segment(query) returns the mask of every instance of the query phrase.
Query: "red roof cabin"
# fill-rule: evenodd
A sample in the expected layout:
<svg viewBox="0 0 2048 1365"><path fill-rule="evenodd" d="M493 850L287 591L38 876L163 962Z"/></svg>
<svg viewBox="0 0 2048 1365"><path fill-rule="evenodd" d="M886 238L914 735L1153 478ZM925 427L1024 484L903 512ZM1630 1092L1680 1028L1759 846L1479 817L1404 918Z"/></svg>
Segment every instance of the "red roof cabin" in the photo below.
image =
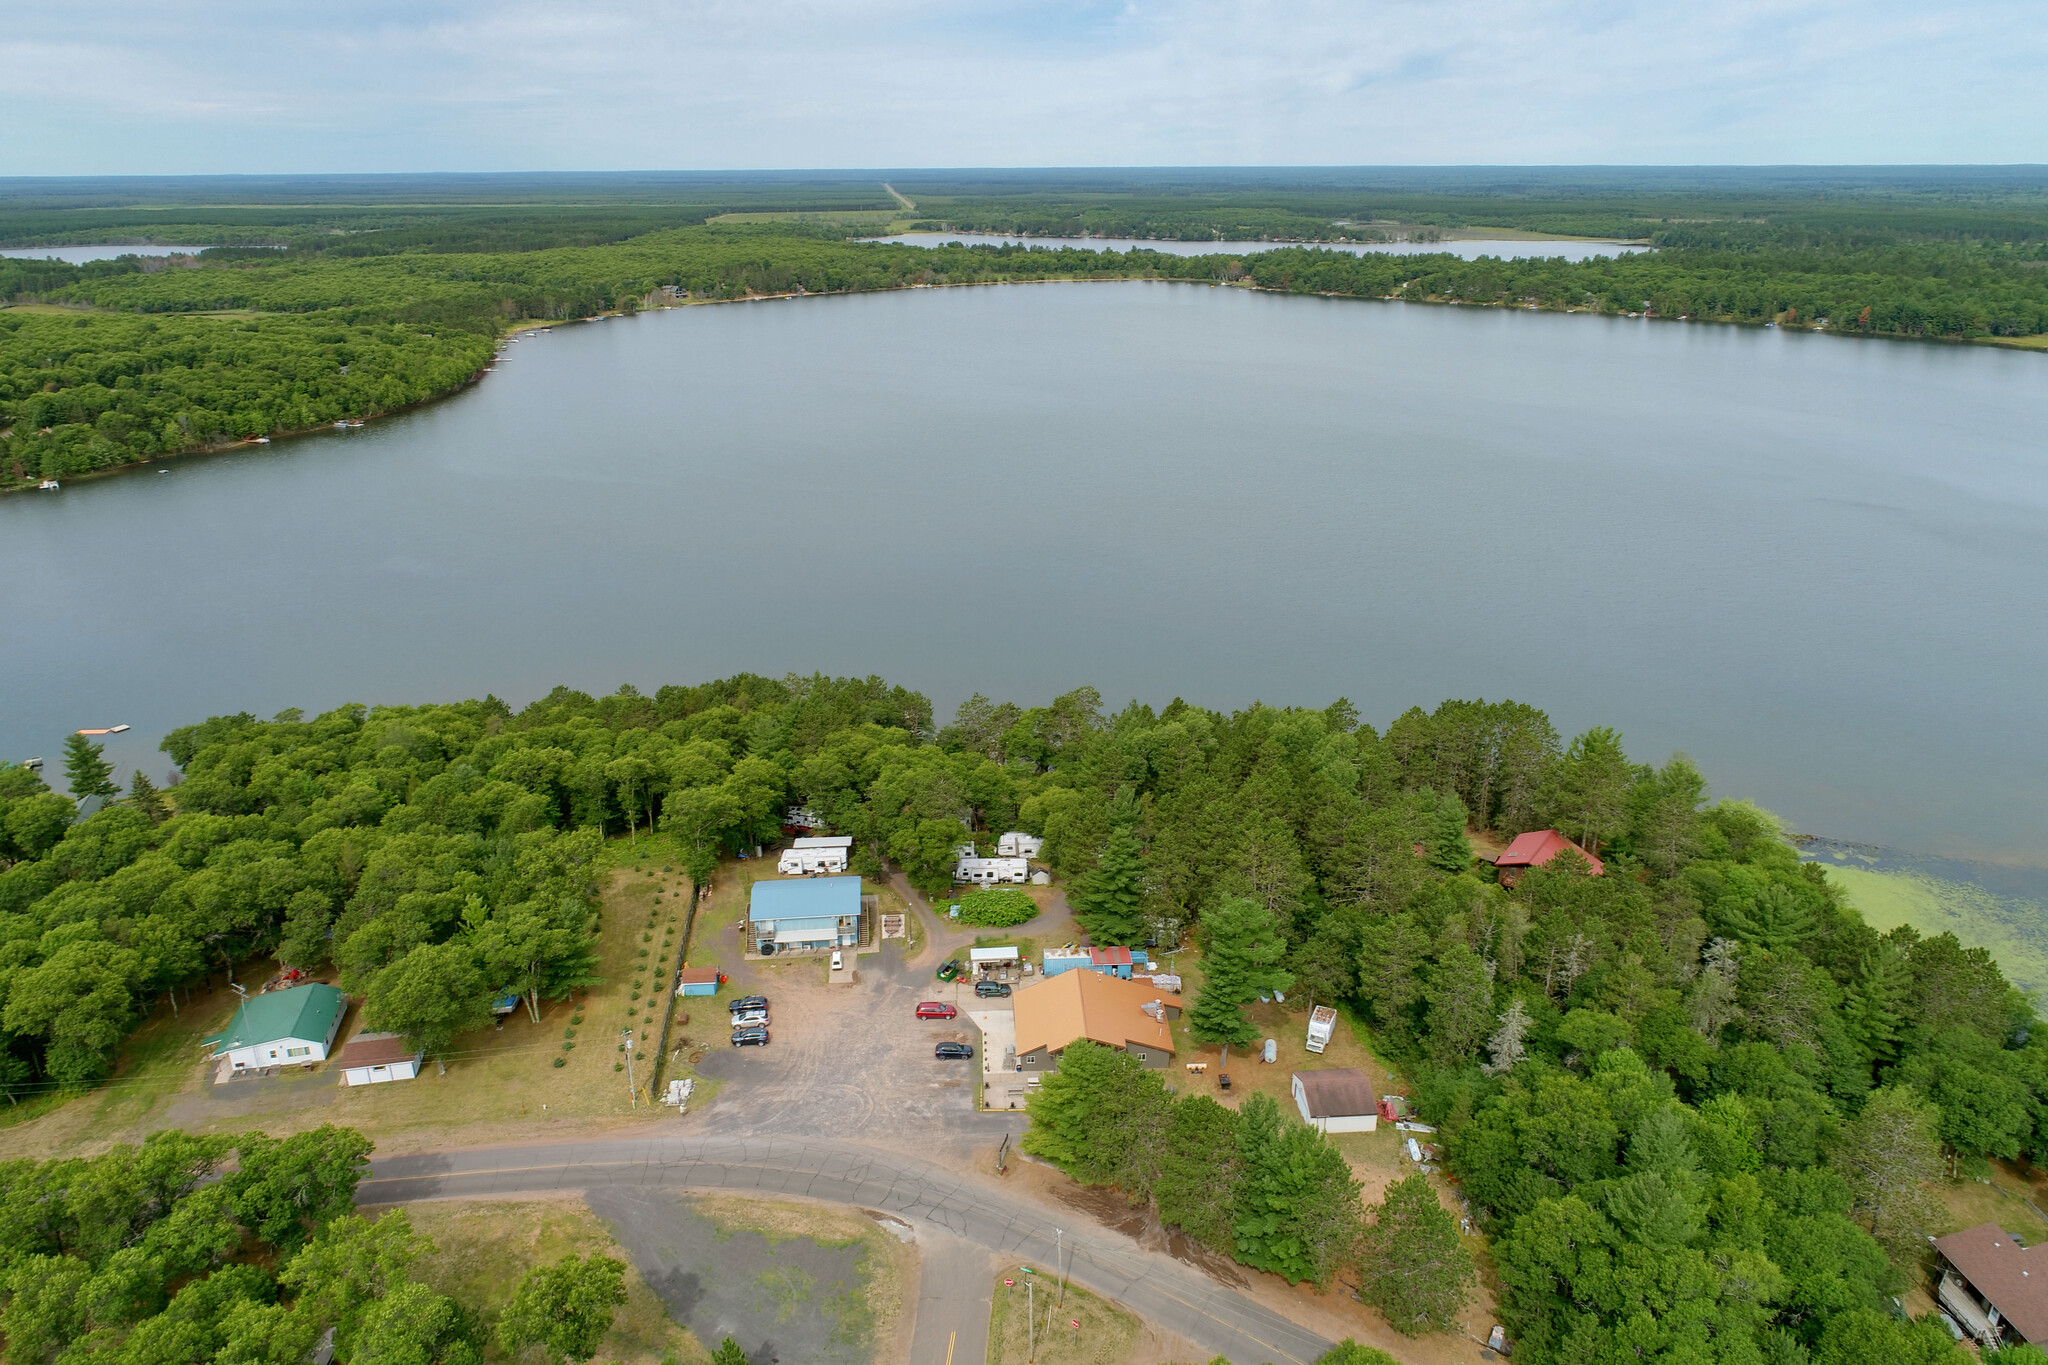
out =
<svg viewBox="0 0 2048 1365"><path fill-rule="evenodd" d="M1593 876L1604 874L1604 864L1597 858L1587 853L1554 828L1519 834L1495 861L1501 885L1512 887L1527 869L1546 864L1568 848L1587 862Z"/></svg>

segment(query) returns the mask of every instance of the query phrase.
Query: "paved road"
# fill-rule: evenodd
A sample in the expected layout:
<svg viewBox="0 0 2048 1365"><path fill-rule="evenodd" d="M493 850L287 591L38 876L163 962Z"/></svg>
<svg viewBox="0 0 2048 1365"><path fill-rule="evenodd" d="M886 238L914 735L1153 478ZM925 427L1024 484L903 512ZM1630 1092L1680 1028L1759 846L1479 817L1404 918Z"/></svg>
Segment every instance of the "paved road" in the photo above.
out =
<svg viewBox="0 0 2048 1365"><path fill-rule="evenodd" d="M1008 1260L1051 1265L1056 1251L1052 1213L1001 1190L914 1160L830 1139L713 1137L591 1142L556 1146L513 1147L393 1157L375 1161L357 1196L365 1204L620 1185L710 1188L800 1196L891 1213L911 1222L921 1237L934 1228ZM1066 1253L1073 1281L1239 1365L1308 1365L1332 1346L1274 1311L1220 1286L1198 1270L1099 1226L1070 1228Z"/></svg>
<svg viewBox="0 0 2048 1365"><path fill-rule="evenodd" d="M920 1270L920 1285L909 1365L985 1365L992 1292L997 1259L991 1250L925 1224L917 1228Z"/></svg>

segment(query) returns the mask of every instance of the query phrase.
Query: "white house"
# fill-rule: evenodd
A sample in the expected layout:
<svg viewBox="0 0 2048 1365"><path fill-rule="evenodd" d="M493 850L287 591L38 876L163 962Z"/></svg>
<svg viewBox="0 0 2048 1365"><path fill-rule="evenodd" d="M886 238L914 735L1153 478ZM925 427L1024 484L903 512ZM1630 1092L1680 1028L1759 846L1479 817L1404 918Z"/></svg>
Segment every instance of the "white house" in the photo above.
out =
<svg viewBox="0 0 2048 1365"><path fill-rule="evenodd" d="M1029 879L1028 862L1022 858L980 858L963 856L957 861L954 879L956 883L970 883L983 886L1004 883L1025 884Z"/></svg>
<svg viewBox="0 0 2048 1365"><path fill-rule="evenodd" d="M1039 856L1043 842L1042 838L1025 833L1012 831L1002 834L998 839L997 850L998 856L1031 858Z"/></svg>
<svg viewBox="0 0 2048 1365"><path fill-rule="evenodd" d="M424 1058L424 1051L407 1045L402 1037L395 1033L360 1033L347 1044L339 1055L339 1063L343 1070L343 1084L355 1086L414 1079Z"/></svg>
<svg viewBox="0 0 2048 1365"><path fill-rule="evenodd" d="M778 861L778 872L788 875L823 873L844 873L848 869L852 839L849 835L796 838L790 848L782 853Z"/></svg>
<svg viewBox="0 0 2048 1365"><path fill-rule="evenodd" d="M1352 1068L1334 1068L1292 1073L1292 1092L1303 1120L1324 1134L1375 1131L1377 1122L1377 1101L1371 1083L1362 1071Z"/></svg>
<svg viewBox="0 0 2048 1365"><path fill-rule="evenodd" d="M335 986L313 983L251 997L242 1002L225 1030L201 1041L210 1048L209 1057L227 1056L235 1072L325 1061L346 1010L346 997Z"/></svg>

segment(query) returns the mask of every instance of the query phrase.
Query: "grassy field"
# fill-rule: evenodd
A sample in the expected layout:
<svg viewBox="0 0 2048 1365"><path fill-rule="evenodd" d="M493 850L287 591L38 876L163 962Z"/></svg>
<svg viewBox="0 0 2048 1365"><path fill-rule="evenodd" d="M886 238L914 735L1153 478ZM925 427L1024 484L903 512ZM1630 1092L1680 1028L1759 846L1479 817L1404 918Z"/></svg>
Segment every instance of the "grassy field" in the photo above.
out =
<svg viewBox="0 0 2048 1365"><path fill-rule="evenodd" d="M627 1298L595 1359L620 1365L654 1365L671 1360L678 1365L699 1365L710 1360L710 1352L673 1319L604 1226L577 1198L511 1201L434 1201L407 1206L406 1213L415 1228L432 1240L437 1250L418 1267L418 1277L478 1312L493 1338L487 1360L509 1359L495 1344L495 1325L521 1277L532 1268L572 1255L606 1254L627 1263Z"/></svg>
<svg viewBox="0 0 2048 1365"><path fill-rule="evenodd" d="M2038 997L2048 998L2048 907L2037 901L2001 896L1981 887L1909 871L1882 871L1824 863L1829 880L1842 890L1870 925L1883 932L1904 923L1927 935L1951 932L1966 946L1988 948L2008 978Z"/></svg>
<svg viewBox="0 0 2048 1365"><path fill-rule="evenodd" d="M629 1095L620 1030L655 1027L687 906L689 881L674 870L667 841L643 836L635 843L615 839L606 849L613 866L603 881L600 944L602 982L572 1001L544 1001L538 1023L522 1007L501 1024L458 1039L444 1074L430 1062L416 1081L342 1088L335 1067L216 1085L200 1062L199 1040L226 1024L237 1001L224 987L197 996L176 1016L164 1002L124 1050L115 1078L99 1088L62 1101L41 1101L0 1112L0 1156L84 1154L170 1126L198 1131L263 1130L277 1135L332 1122L360 1128L386 1153L588 1130L648 1115ZM252 988L276 969L268 961L248 964L239 978ZM342 1042L361 1025L360 1010L353 1007L343 1025ZM635 1079L644 1087L652 1080L636 1057ZM691 1075L685 1059L667 1074Z"/></svg>
<svg viewBox="0 0 2048 1365"><path fill-rule="evenodd" d="M1035 1301L1035 1360L1038 1365L1120 1365L1131 1353L1138 1337L1138 1322L1132 1315L1068 1283L1061 1302L1057 1279L1044 1267L1036 1267L1036 1276L1028 1277L1015 1268L1008 1268L994 1285L986 1365L1024 1365L1030 1355L1034 1332L1027 1324L1027 1304ZM1027 1290L1027 1278L1038 1280L1036 1291Z"/></svg>

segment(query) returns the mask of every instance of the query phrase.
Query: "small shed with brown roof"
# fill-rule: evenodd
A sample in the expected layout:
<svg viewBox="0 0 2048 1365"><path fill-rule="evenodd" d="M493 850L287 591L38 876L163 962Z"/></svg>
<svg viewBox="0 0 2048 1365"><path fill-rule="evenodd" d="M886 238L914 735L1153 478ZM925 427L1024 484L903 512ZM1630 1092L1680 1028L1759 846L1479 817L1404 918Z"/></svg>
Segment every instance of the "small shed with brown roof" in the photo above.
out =
<svg viewBox="0 0 2048 1365"><path fill-rule="evenodd" d="M1169 1022L1180 1014L1181 998L1146 981L1132 981L1088 970L1068 971L1017 991L1013 997L1017 1063L1021 1070L1056 1070L1061 1051L1082 1038L1129 1053L1151 1069L1163 1069L1172 1063L1174 1048Z"/></svg>
<svg viewBox="0 0 2048 1365"><path fill-rule="evenodd" d="M409 1046L400 1035L386 1032L358 1033L341 1052L339 1059L345 1085L354 1086L413 1079L417 1076L424 1054L423 1050Z"/></svg>
<svg viewBox="0 0 2048 1365"><path fill-rule="evenodd" d="M1303 1120L1323 1133L1375 1132L1377 1120L1377 1099L1370 1081L1362 1071L1354 1068L1331 1068L1292 1073L1292 1091Z"/></svg>
<svg viewBox="0 0 2048 1365"><path fill-rule="evenodd" d="M1986 1223L1934 1240L1944 1265L1936 1299L1964 1328L1985 1345L2019 1342L2048 1343L2048 1245L2028 1248L1995 1223Z"/></svg>

